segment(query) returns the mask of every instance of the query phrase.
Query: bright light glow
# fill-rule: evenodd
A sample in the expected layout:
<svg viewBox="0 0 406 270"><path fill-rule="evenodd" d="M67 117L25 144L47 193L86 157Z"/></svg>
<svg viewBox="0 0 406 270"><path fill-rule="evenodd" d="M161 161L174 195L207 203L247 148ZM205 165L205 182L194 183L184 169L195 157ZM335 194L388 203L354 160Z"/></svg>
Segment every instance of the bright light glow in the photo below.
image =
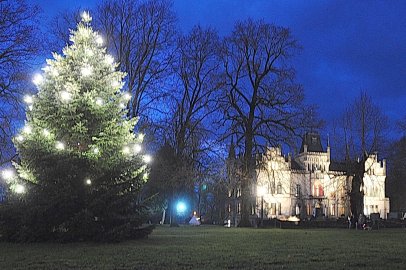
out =
<svg viewBox="0 0 406 270"><path fill-rule="evenodd" d="M14 171L11 169L7 169L3 171L2 174L3 179L7 180L8 181L12 179L15 175Z"/></svg>
<svg viewBox="0 0 406 270"><path fill-rule="evenodd" d="M88 11L84 11L83 13L82 11L81 17L84 22L89 22L93 19L92 18L89 13Z"/></svg>
<svg viewBox="0 0 406 270"><path fill-rule="evenodd" d="M102 44L103 46L103 39L99 34L96 38L96 41L97 45L101 46Z"/></svg>
<svg viewBox="0 0 406 270"><path fill-rule="evenodd" d="M63 102L67 102L71 100L72 94L67 91L61 91L60 96L60 97Z"/></svg>
<svg viewBox="0 0 406 270"><path fill-rule="evenodd" d="M33 80L32 80L35 85L40 85L43 81L44 79L42 75L40 74L36 74L35 76L34 74Z"/></svg>
<svg viewBox="0 0 406 270"><path fill-rule="evenodd" d="M125 92L123 95L123 98L126 100L130 100L131 98L131 94L129 92Z"/></svg>
<svg viewBox="0 0 406 270"><path fill-rule="evenodd" d="M138 136L138 140L143 141L143 140L145 136L144 134L140 133Z"/></svg>
<svg viewBox="0 0 406 270"><path fill-rule="evenodd" d="M92 183L91 179L87 178L85 181L87 185L91 185Z"/></svg>
<svg viewBox="0 0 406 270"><path fill-rule="evenodd" d="M26 193L25 192L25 187L23 185L19 184L17 184L14 189L14 191L18 194Z"/></svg>
<svg viewBox="0 0 406 270"><path fill-rule="evenodd" d="M34 108L33 107L32 105L29 105L28 108L30 111Z"/></svg>
<svg viewBox="0 0 406 270"><path fill-rule="evenodd" d="M16 138L16 140L20 142L24 141L24 137L22 135L18 135Z"/></svg>
<svg viewBox="0 0 406 270"><path fill-rule="evenodd" d="M99 152L99 150L96 146L93 150L94 155L95 154L98 154Z"/></svg>
<svg viewBox="0 0 406 270"><path fill-rule="evenodd" d="M265 195L267 190L266 191L266 187L264 186L257 186L257 195L261 197Z"/></svg>
<svg viewBox="0 0 406 270"><path fill-rule="evenodd" d="M124 152L122 153L127 155L130 154L130 148L128 146L124 146L122 151Z"/></svg>
<svg viewBox="0 0 406 270"><path fill-rule="evenodd" d="M119 108L123 109L127 107L126 106L124 103L120 103L119 106Z"/></svg>
<svg viewBox="0 0 406 270"><path fill-rule="evenodd" d="M113 80L111 84L113 88L116 88L120 86L121 85L117 80Z"/></svg>
<svg viewBox="0 0 406 270"><path fill-rule="evenodd" d="M49 130L45 129L43 129L43 134L45 137L49 137L50 135L50 134Z"/></svg>
<svg viewBox="0 0 406 270"><path fill-rule="evenodd" d="M176 210L178 214L179 215L185 214L183 213L187 210L187 206L184 202L180 201L179 201L176 206Z"/></svg>
<svg viewBox="0 0 406 270"><path fill-rule="evenodd" d="M59 74L59 73L57 69L55 68L51 68L51 75L55 77L60 75Z"/></svg>
<svg viewBox="0 0 406 270"><path fill-rule="evenodd" d="M33 97L30 95L25 95L23 101L24 99L24 102L28 104L32 104L33 102Z"/></svg>
<svg viewBox="0 0 406 270"><path fill-rule="evenodd" d="M102 106L104 104L103 99L99 98L96 98L96 102L95 102L98 106Z"/></svg>
<svg viewBox="0 0 406 270"><path fill-rule="evenodd" d="M111 65L114 63L114 59L111 55L107 55L106 54L105 59L106 64Z"/></svg>
<svg viewBox="0 0 406 270"><path fill-rule="evenodd" d="M146 163L150 163L152 161L152 157L149 155L144 155L143 157L143 161Z"/></svg>
<svg viewBox="0 0 406 270"><path fill-rule="evenodd" d="M133 149L134 153L137 154L140 152L141 152L142 148L140 144L134 144Z"/></svg>
<svg viewBox="0 0 406 270"><path fill-rule="evenodd" d="M57 141L55 146L57 150L64 150L65 148L65 146L63 142Z"/></svg>
<svg viewBox="0 0 406 270"><path fill-rule="evenodd" d="M82 76L86 77L91 75L93 70L92 71L92 67L87 65L88 66L85 66L81 68L81 72Z"/></svg>
<svg viewBox="0 0 406 270"><path fill-rule="evenodd" d="M92 50L88 48L85 49L85 53L88 57L92 57L94 54L93 50Z"/></svg>
<svg viewBox="0 0 406 270"><path fill-rule="evenodd" d="M23 132L27 134L31 134L32 132L32 127L28 125L27 125L23 128Z"/></svg>

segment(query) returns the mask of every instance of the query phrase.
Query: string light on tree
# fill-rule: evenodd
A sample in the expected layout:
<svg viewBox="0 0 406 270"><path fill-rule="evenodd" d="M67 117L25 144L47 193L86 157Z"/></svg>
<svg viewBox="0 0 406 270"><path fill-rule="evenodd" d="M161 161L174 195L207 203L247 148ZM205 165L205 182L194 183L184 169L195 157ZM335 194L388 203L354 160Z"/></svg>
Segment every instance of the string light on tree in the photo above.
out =
<svg viewBox="0 0 406 270"><path fill-rule="evenodd" d="M103 44L103 39L99 34L96 38L96 43L98 46L102 46Z"/></svg>
<svg viewBox="0 0 406 270"><path fill-rule="evenodd" d="M134 144L133 149L134 153L137 154L141 152L142 148L140 144Z"/></svg>
<svg viewBox="0 0 406 270"><path fill-rule="evenodd" d="M144 155L143 157L143 161L148 164L149 163L152 161L152 157L149 155Z"/></svg>
<svg viewBox="0 0 406 270"><path fill-rule="evenodd" d="M94 155L95 154L98 154L100 152L99 149L100 148L95 147L93 150Z"/></svg>
<svg viewBox="0 0 406 270"><path fill-rule="evenodd" d="M23 133L27 134L31 134L32 132L32 127L30 125L26 125L25 127L24 125L23 132Z"/></svg>
<svg viewBox="0 0 406 270"><path fill-rule="evenodd" d="M32 104L33 102L33 97L30 95L25 95L24 98L24 102L28 104Z"/></svg>
<svg viewBox="0 0 406 270"><path fill-rule="evenodd" d="M130 147L126 146L124 146L122 152L124 153L122 154L129 155L131 151L130 152Z"/></svg>
<svg viewBox="0 0 406 270"><path fill-rule="evenodd" d="M124 109L126 108L126 105L124 103L120 103L119 106L119 108Z"/></svg>
<svg viewBox="0 0 406 270"><path fill-rule="evenodd" d="M12 180L15 176L15 172L11 169L4 169L6 170L2 171L2 178L7 181L8 181Z"/></svg>
<svg viewBox="0 0 406 270"><path fill-rule="evenodd" d="M87 178L85 181L85 182L87 185L91 185L92 183L91 179Z"/></svg>
<svg viewBox="0 0 406 270"><path fill-rule="evenodd" d="M22 136L21 134L17 136L16 139L18 142L23 142L24 140L24 136Z"/></svg>
<svg viewBox="0 0 406 270"><path fill-rule="evenodd" d="M84 11L83 13L82 11L81 17L84 22L87 23L91 22L92 18L90 15L88 11Z"/></svg>
<svg viewBox="0 0 406 270"><path fill-rule="evenodd" d="M25 193L25 188L24 186L20 184L16 184L14 188L14 192L18 194L22 194Z"/></svg>
<svg viewBox="0 0 406 270"><path fill-rule="evenodd" d="M50 135L50 134L49 130L45 128L44 130L43 128L43 134L45 137L49 137Z"/></svg>
<svg viewBox="0 0 406 270"><path fill-rule="evenodd" d="M70 101L72 97L72 94L67 91L63 90L64 91L61 91L60 95L61 101L66 102Z"/></svg>
<svg viewBox="0 0 406 270"><path fill-rule="evenodd" d="M59 141L57 141L55 145L56 149L59 150L64 150L65 148L65 144L63 142Z"/></svg>
<svg viewBox="0 0 406 270"><path fill-rule="evenodd" d="M105 59L106 64L111 65L114 63L114 59L111 55L107 55L106 54Z"/></svg>
<svg viewBox="0 0 406 270"><path fill-rule="evenodd" d="M104 103L102 98L98 97L98 99L97 97L95 102L98 106L102 106Z"/></svg>
<svg viewBox="0 0 406 270"><path fill-rule="evenodd" d="M38 86L38 85L42 84L42 83L44 80L43 76L41 74L37 74L35 75L34 75L33 79L33 83Z"/></svg>
<svg viewBox="0 0 406 270"><path fill-rule="evenodd" d="M126 100L130 100L131 98L131 94L129 92L125 92L123 95L123 98Z"/></svg>
<svg viewBox="0 0 406 270"><path fill-rule="evenodd" d="M87 77L91 75L93 70L92 71L92 67L88 65L85 66L81 68L81 73L83 77Z"/></svg>

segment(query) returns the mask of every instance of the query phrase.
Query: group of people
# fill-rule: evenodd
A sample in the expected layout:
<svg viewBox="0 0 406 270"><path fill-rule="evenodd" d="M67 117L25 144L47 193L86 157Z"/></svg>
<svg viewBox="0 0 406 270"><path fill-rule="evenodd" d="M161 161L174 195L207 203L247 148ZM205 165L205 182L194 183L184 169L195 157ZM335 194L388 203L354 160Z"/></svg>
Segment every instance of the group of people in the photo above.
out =
<svg viewBox="0 0 406 270"><path fill-rule="evenodd" d="M348 227L349 229L353 228L358 229L368 229L368 226L366 222L366 218L365 215L361 214L360 214L358 218L358 219L352 215L349 215L348 218Z"/></svg>

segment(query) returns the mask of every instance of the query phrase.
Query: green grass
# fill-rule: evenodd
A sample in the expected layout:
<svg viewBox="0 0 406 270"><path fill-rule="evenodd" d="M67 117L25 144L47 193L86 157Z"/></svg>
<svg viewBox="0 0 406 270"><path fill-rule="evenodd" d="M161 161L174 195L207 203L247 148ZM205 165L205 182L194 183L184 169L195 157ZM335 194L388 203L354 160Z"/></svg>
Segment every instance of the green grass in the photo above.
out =
<svg viewBox="0 0 406 270"><path fill-rule="evenodd" d="M0 243L0 269L161 269L347 269L406 269L406 229L370 231L361 231L341 229L318 229L308 230L229 228L209 226L200 227L182 227L176 228L158 227L148 239L114 244L77 243L71 244L56 244L52 243L26 244Z"/></svg>

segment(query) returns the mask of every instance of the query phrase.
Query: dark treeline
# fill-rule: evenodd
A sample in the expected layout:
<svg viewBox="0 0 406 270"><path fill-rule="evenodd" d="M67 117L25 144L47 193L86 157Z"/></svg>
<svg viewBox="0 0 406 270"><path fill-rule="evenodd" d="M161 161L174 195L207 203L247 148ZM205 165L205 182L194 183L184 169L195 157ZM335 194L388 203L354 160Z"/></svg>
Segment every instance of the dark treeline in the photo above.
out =
<svg viewBox="0 0 406 270"><path fill-rule="evenodd" d="M269 146L285 145L294 151L299 137L309 130L329 131L341 152L338 157L343 160L360 160L361 166L369 154L377 151L382 152L389 143L384 140L387 121L384 114L365 92L348 106L332 127L324 128L322 119L317 113L316 104L306 104L304 100L305 90L295 78L295 70L290 61L301 49L300 42L293 37L289 29L259 20L246 19L236 22L232 32L220 37L215 29L195 25L187 34L179 31L174 11L169 1L152 1L102 0L91 13L93 18L92 25L103 35L107 50L119 63L118 68L127 74L124 90L131 92L132 98L127 105L130 116L139 118L139 129L145 133L149 148L156 151L150 177L144 196L156 195L157 205L170 210L169 218L174 225L177 221L173 214L175 202L179 199L190 201L190 210L196 210L212 221L220 222L223 217L223 201L226 197L226 175L225 160L230 143L243 157L242 181L242 223L246 223L253 203L250 199L249 188L255 172L253 156ZM38 21L38 7L28 7L26 1L1 1L0 37L9 37L0 41L0 56L2 67L0 87L1 111L1 163L9 161L12 156L11 136L15 133L15 127L12 123L22 118L17 113L22 108L19 103L23 94L23 85L31 79L21 75L32 59L38 56L41 42L33 37L39 36ZM399 195L405 188L402 179L405 155L403 137L397 143L393 141L388 159L391 165L388 173L387 190L393 202L391 208L397 210L404 209ZM58 14L48 32L47 53L59 49L70 41L66 29L73 27L80 18L79 7L76 12ZM351 168L351 172L354 177L354 191L362 184L363 169ZM359 204L363 194L353 193L353 212L357 213L364 207ZM16 53L9 51L20 46ZM9 25L16 24L16 31Z"/></svg>

